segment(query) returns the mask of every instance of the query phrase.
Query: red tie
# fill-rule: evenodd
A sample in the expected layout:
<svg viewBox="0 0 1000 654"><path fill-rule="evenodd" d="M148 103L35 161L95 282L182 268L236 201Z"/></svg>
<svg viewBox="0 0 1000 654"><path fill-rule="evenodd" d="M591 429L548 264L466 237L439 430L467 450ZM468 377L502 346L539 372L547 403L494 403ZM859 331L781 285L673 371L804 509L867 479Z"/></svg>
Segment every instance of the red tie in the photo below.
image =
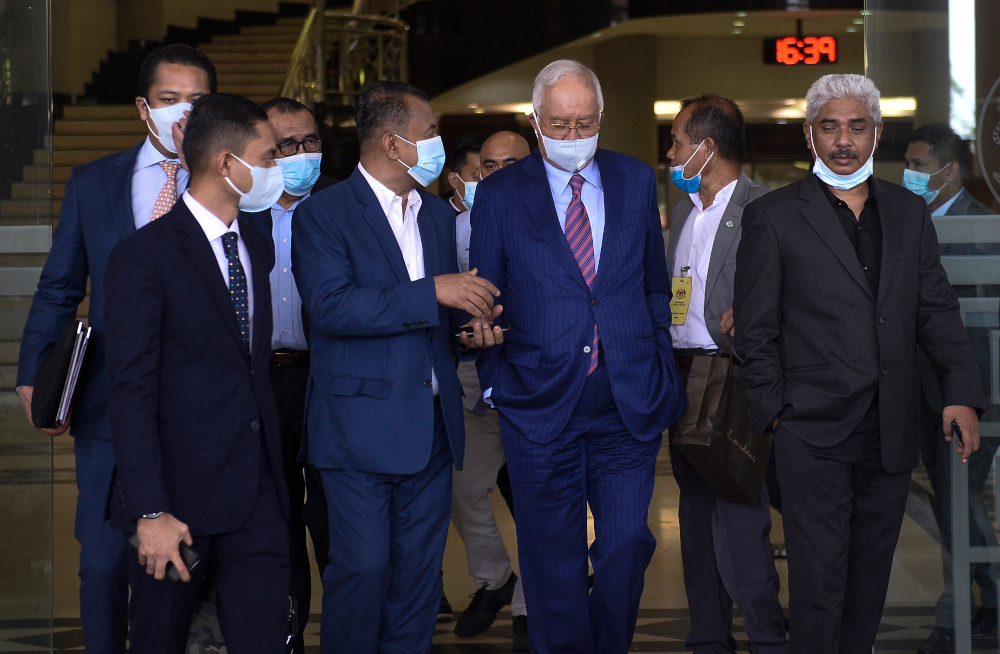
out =
<svg viewBox="0 0 1000 654"><path fill-rule="evenodd" d="M581 175L576 174L571 177L569 184L572 190L572 198L567 209L565 225L565 235L584 278L589 288L593 290L596 277L596 266L594 248L589 217L582 201L581 190L585 180ZM598 330L595 322L590 354L590 364L587 372L588 376L596 370L598 363Z"/></svg>

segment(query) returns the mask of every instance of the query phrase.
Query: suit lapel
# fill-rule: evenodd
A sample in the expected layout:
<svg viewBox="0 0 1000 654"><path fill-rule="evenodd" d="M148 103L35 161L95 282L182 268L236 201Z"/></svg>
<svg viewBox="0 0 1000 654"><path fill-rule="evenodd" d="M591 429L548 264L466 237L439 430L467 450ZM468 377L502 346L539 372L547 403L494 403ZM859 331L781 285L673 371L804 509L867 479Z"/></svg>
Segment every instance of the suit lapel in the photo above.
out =
<svg viewBox="0 0 1000 654"><path fill-rule="evenodd" d="M809 175L802 180L799 198L807 202L798 210L836 256L852 277L867 294L874 297L863 271L856 252L852 248L826 195L819 186L820 182L814 175Z"/></svg>
<svg viewBox="0 0 1000 654"><path fill-rule="evenodd" d="M519 186L521 197L528 210L528 214L535 224L545 240L553 247L558 257L575 272L574 278L590 293L590 290L560 226L542 158L537 148L529 157L521 171L527 178L525 184Z"/></svg>
<svg viewBox="0 0 1000 654"><path fill-rule="evenodd" d="M366 206L363 216L377 237L399 282L409 281L409 277L404 260L397 241L385 213L374 192L360 170L356 169L349 180L359 201Z"/></svg>
<svg viewBox="0 0 1000 654"><path fill-rule="evenodd" d="M601 179L604 196L604 209L605 223L602 243L602 258L605 263L610 263L611 257L603 257L606 254L610 254L622 221L622 216L625 208L623 182L620 176L620 172L611 158L602 150L597 150L595 160ZM602 280L611 273L606 272L611 267L598 265L595 282L595 290L600 287Z"/></svg>
<svg viewBox="0 0 1000 654"><path fill-rule="evenodd" d="M716 232L710 257L705 295L706 307L720 276L721 271L739 231L743 208L747 202L750 180L745 174L741 173Z"/></svg>
<svg viewBox="0 0 1000 654"><path fill-rule="evenodd" d="M879 182L873 178L868 182L874 186L877 208L881 225L883 239L877 306L881 305L891 281L900 247L903 219L888 194Z"/></svg>
<svg viewBox="0 0 1000 654"><path fill-rule="evenodd" d="M265 264L273 259L273 249L269 252L267 242L254 228L249 221L250 215L240 213L239 219L240 233L246 245L251 263L255 304L253 323L251 329L251 338L252 348L256 350L261 347L271 348L271 334L265 332L263 323L264 307L269 310L271 299L270 292L269 269Z"/></svg>
<svg viewBox="0 0 1000 654"><path fill-rule="evenodd" d="M137 158L143 144L141 144L120 153L110 162L118 170L118 174L105 177L104 182L106 195L109 199L114 220L122 239L136 231L132 205L132 179Z"/></svg>
<svg viewBox="0 0 1000 654"><path fill-rule="evenodd" d="M667 261L667 268L668 272L672 277L674 268L674 261L676 257L676 250L680 235L694 206L688 195L684 195L678 202L671 217L670 221L668 237L668 250L669 258Z"/></svg>
<svg viewBox="0 0 1000 654"><path fill-rule="evenodd" d="M423 253L424 265L424 278L430 278L441 274L437 231L431 211L428 207L426 201L422 201L421 208L417 217Z"/></svg>
<svg viewBox="0 0 1000 654"><path fill-rule="evenodd" d="M171 212L175 215L177 228L181 233L182 246L205 285L231 334L241 350L245 350L230 293L222 276L214 252L201 227L184 202L180 200ZM263 295L261 301L269 301L270 297L268 293ZM255 299L258 286L254 280ZM255 267L254 275L258 274Z"/></svg>

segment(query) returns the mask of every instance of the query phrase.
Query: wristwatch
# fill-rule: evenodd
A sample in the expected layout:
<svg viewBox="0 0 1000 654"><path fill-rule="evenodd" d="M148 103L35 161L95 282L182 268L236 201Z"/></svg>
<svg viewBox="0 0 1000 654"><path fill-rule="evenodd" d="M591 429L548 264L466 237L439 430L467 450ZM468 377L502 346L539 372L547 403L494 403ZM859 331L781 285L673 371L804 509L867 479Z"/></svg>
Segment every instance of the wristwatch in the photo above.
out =
<svg viewBox="0 0 1000 654"><path fill-rule="evenodd" d="M148 519L155 519L161 516L163 512L154 512L156 513L145 514L141 517L143 518Z"/></svg>

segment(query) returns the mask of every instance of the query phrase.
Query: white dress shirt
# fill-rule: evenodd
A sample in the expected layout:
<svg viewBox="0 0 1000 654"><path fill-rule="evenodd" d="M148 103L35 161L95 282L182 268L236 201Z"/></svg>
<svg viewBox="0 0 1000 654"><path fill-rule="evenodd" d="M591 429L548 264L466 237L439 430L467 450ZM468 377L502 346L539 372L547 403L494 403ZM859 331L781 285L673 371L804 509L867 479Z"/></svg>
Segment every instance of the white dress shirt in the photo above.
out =
<svg viewBox="0 0 1000 654"><path fill-rule="evenodd" d="M577 173L573 173L557 168L543 159L546 173L560 226L565 234L566 214L573 195L572 188L568 185L574 174L580 174L585 180L581 190L581 197L590 222L594 250L595 266L595 274L599 267L605 224L604 193L600 173L596 161L592 159L586 167Z"/></svg>
<svg viewBox="0 0 1000 654"><path fill-rule="evenodd" d="M132 205L135 227L138 229L150 223L155 204L161 190L168 180L167 176L159 162L170 160L158 151L147 137L138 155L132 178ZM176 178L178 199L187 189L189 179L188 173L182 166L178 170Z"/></svg>
<svg viewBox="0 0 1000 654"><path fill-rule="evenodd" d="M189 192L185 192L181 197L203 230L214 252L223 279L228 289L230 284L229 275L229 262L225 254L222 238L227 232L235 232L238 237L238 255L247 280L248 294L248 319L251 326L251 348L254 335L252 331L254 312L254 287L252 274L251 261L244 241L241 236L238 221L234 221L228 228L225 223L192 197Z"/></svg>
<svg viewBox="0 0 1000 654"><path fill-rule="evenodd" d="M471 237L471 211L466 211L459 214L456 218L456 243L459 268L461 272L466 272L470 269L469 262L470 257L469 248Z"/></svg>
<svg viewBox="0 0 1000 654"><path fill-rule="evenodd" d="M307 193L292 204L287 210L276 203L271 207L272 227L272 236L275 246L275 264L270 273L270 280L272 299L273 327L271 342L272 351L286 348L300 351L309 349L305 334L302 313L302 302L292 274L291 254L292 224L294 211L300 203L309 197L312 193Z"/></svg>
<svg viewBox="0 0 1000 654"><path fill-rule="evenodd" d="M369 184L384 212L398 244L411 281L422 279L425 275L424 260L422 242L418 225L418 215L423 201L416 189L411 189L407 197L405 215L402 206L402 197L397 195L390 189L369 174L359 162L358 168ZM432 365L432 384L433 394L437 395L439 391L438 382Z"/></svg>
<svg viewBox="0 0 1000 654"><path fill-rule="evenodd" d="M703 208L700 193L688 194L694 205L680 233L675 251L672 275L680 278L682 268L688 266L687 276L692 277L692 286L686 322L682 325L672 325L670 331L676 349L700 348L713 350L718 348L707 327L704 314L706 286L711 255L718 229L738 180L734 180L717 192L712 204L708 208Z"/></svg>
<svg viewBox="0 0 1000 654"><path fill-rule="evenodd" d="M964 188L959 190L956 194L941 206L937 209L932 212L931 216L944 216L950 208L965 190Z"/></svg>

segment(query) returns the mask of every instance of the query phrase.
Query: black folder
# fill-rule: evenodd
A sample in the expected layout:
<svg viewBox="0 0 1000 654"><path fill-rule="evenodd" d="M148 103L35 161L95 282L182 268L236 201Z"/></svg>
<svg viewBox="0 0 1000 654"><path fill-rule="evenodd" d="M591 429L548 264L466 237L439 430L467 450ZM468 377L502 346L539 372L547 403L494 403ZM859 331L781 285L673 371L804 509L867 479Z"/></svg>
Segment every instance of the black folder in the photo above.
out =
<svg viewBox="0 0 1000 654"><path fill-rule="evenodd" d="M58 427L65 423L68 416L72 398L83 362L91 333L91 329L78 320L71 320L63 330L53 349L42 363L37 374L32 399L32 422L37 429L49 429Z"/></svg>

